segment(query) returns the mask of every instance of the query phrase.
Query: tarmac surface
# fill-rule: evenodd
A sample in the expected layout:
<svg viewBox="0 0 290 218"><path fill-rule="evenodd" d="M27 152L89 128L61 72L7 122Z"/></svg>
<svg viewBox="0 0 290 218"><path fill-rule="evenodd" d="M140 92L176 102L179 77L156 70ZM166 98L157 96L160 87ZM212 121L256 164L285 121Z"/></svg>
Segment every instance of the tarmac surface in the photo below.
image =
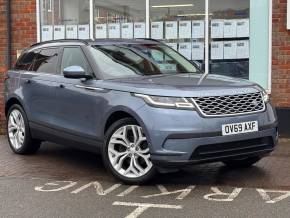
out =
<svg viewBox="0 0 290 218"><path fill-rule="evenodd" d="M230 169L219 163L194 166L187 167L178 173L157 175L155 179L145 186L125 186L111 176L104 168L100 156L50 143L44 143L37 154L28 156L19 156L12 153L5 137L0 137L0 217L108 217L223 217L290 217L290 140L282 139L274 153L262 160L254 166L248 169Z"/></svg>

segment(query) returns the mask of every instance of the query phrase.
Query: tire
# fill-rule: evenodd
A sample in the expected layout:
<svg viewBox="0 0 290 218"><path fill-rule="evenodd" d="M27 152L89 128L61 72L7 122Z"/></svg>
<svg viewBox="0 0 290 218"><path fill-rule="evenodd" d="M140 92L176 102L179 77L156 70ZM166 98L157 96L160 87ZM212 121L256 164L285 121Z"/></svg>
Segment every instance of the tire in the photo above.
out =
<svg viewBox="0 0 290 218"><path fill-rule="evenodd" d="M261 160L261 157L254 156L256 157L251 157L244 159L237 160L233 160L223 161L223 163L227 166L231 168L246 168L250 167L256 163Z"/></svg>
<svg viewBox="0 0 290 218"><path fill-rule="evenodd" d="M20 105L16 104L11 106L8 112L6 126L7 133L9 145L12 151L17 154L23 155L36 153L39 149L41 144L41 141L34 139L32 139L29 126L28 121L26 114Z"/></svg>
<svg viewBox="0 0 290 218"><path fill-rule="evenodd" d="M112 173L112 175L126 184L142 184L150 180L154 176L156 172L155 168L150 159L149 147L145 136L142 129L134 119L130 118L125 118L119 120L110 126L105 135L105 140L104 147L102 152L104 165L105 165L108 171ZM138 134L133 135L133 131ZM123 135L126 131L126 136ZM134 137L138 135L138 137Z"/></svg>

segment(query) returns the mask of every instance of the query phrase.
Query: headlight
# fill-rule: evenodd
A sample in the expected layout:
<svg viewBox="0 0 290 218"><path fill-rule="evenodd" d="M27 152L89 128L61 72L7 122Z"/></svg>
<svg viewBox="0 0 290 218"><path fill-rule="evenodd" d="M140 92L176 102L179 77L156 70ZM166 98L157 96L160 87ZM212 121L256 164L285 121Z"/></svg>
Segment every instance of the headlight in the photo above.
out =
<svg viewBox="0 0 290 218"><path fill-rule="evenodd" d="M145 95L141 94L133 94L134 96L139 97L144 99L146 103L152 106L157 107L170 108L189 109L193 109L194 107L193 103L190 103L186 98L172 97L154 96Z"/></svg>
<svg viewBox="0 0 290 218"><path fill-rule="evenodd" d="M269 94L265 93L267 92L265 90L263 93L263 101L266 103L268 103L270 100Z"/></svg>

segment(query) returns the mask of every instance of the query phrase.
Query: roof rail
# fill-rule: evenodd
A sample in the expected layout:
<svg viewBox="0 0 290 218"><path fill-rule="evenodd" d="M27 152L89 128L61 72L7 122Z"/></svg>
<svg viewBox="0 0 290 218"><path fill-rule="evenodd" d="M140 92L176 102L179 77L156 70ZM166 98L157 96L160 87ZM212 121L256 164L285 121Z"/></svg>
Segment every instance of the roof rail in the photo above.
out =
<svg viewBox="0 0 290 218"><path fill-rule="evenodd" d="M78 42L83 43L87 45L90 44L87 42L91 40L87 39L89 40L77 39L60 39L58 40L52 40L36 43L31 45L30 47L39 46L39 45L43 45L51 43L64 42Z"/></svg>
<svg viewBox="0 0 290 218"><path fill-rule="evenodd" d="M163 39L159 40L150 38L136 38L139 39L146 40L155 42L166 45L165 40Z"/></svg>
<svg viewBox="0 0 290 218"><path fill-rule="evenodd" d="M136 39L144 40L148 40L158 42L162 42L162 40L159 40L151 38L138 38Z"/></svg>

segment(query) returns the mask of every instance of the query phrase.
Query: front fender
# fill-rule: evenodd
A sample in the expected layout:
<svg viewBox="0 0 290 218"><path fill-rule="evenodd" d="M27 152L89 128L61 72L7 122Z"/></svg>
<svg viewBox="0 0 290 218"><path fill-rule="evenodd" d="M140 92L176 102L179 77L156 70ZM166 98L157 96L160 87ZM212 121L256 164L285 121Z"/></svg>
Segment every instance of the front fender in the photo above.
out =
<svg viewBox="0 0 290 218"><path fill-rule="evenodd" d="M144 107L145 104L144 104L137 109L133 109L129 107L120 105L114 107L106 113L103 119L102 126L102 131L105 132L105 130L106 124L109 118L114 114L119 112L123 112L126 113L134 118L143 129L145 129L145 125L143 121L139 115L138 115L137 111L143 107Z"/></svg>

